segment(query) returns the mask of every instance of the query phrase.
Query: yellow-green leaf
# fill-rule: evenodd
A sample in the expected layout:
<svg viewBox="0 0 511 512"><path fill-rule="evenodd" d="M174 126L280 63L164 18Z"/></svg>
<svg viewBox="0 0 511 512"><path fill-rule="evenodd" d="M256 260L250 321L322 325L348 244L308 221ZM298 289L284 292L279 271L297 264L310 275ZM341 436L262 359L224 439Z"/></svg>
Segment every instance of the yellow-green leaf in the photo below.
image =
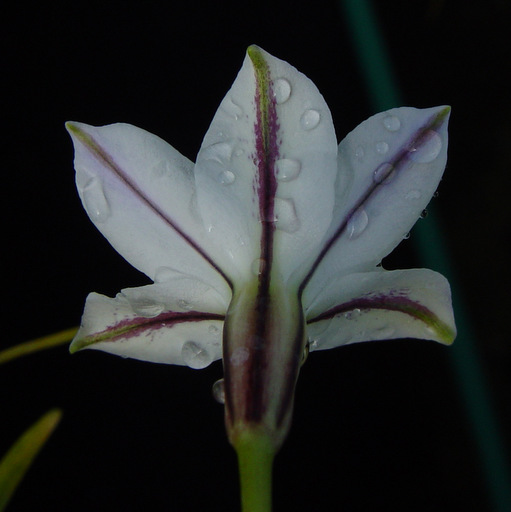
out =
<svg viewBox="0 0 511 512"><path fill-rule="evenodd" d="M13 359L27 355L38 351L43 350L59 345L70 342L73 338L78 330L78 328L74 327L46 336L22 343L8 348L4 350L0 351L0 364L7 362Z"/></svg>
<svg viewBox="0 0 511 512"><path fill-rule="evenodd" d="M61 409L52 409L45 414L35 423L24 432L12 446L0 462L0 512L2 512L10 499L16 488L31 465L34 459L41 449L57 425L62 415Z"/></svg>

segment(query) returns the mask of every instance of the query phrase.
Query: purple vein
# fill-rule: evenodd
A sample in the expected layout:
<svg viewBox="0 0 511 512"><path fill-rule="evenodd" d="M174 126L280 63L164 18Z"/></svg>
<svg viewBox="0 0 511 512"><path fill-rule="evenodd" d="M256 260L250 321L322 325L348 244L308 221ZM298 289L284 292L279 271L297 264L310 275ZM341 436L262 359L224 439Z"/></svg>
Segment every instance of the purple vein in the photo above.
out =
<svg viewBox="0 0 511 512"><path fill-rule="evenodd" d="M427 135L430 130L438 128L444 121L450 109L446 108L440 112L431 116L425 124L417 130L413 136L402 147L395 155L392 159L388 160L389 165L387 175L382 177L378 182L374 181L361 196L348 213L344 219L342 219L337 229L332 236L328 239L299 288L300 298L303 291L321 262L330 249L345 232L350 220L369 200L381 187L386 186L386 180L391 173L399 173L408 161L411 150L415 150L423 144L427 142Z"/></svg>
<svg viewBox="0 0 511 512"><path fill-rule="evenodd" d="M71 130L85 146L89 148L96 158L107 166L141 201L175 231L179 235L221 275L232 289L232 283L225 273L202 248L175 223L159 206L150 200L138 186L135 181L116 164L114 160L100 145L92 136L74 125L70 125Z"/></svg>
<svg viewBox="0 0 511 512"><path fill-rule="evenodd" d="M110 326L99 332L84 338L82 347L101 342L113 342L122 338L127 339L138 335L142 332L148 330L157 330L163 328L170 328L178 324L188 322L217 321L224 321L224 315L212 313L207 313L195 311L181 312L168 311L151 318L138 317L131 319L125 319L115 324Z"/></svg>

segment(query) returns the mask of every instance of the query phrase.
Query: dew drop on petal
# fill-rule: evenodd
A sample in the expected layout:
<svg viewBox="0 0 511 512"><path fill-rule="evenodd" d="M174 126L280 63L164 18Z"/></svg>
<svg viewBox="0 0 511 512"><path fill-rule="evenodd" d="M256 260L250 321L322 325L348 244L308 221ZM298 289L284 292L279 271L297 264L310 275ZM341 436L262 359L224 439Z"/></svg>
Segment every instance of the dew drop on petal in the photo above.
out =
<svg viewBox="0 0 511 512"><path fill-rule="evenodd" d="M405 195L405 199L410 200L415 200L420 199L422 195L420 191L415 189L408 191Z"/></svg>
<svg viewBox="0 0 511 512"><path fill-rule="evenodd" d="M440 135L433 130L428 130L416 141L414 146L410 151L410 158L417 163L428 163L434 160L440 153L442 146L442 141Z"/></svg>
<svg viewBox="0 0 511 512"><path fill-rule="evenodd" d="M321 118L318 110L310 109L305 111L302 115L300 120L300 124L303 129L308 131L313 129L318 126Z"/></svg>
<svg viewBox="0 0 511 512"><path fill-rule="evenodd" d="M218 380L213 384L212 389L212 393L214 398L218 403L223 404L225 403L225 387L224 380L223 378Z"/></svg>
<svg viewBox="0 0 511 512"><path fill-rule="evenodd" d="M208 160L212 160L222 164L231 159L232 154L233 150L232 146L228 143L224 142L219 142L211 145L207 147L202 150L202 158Z"/></svg>
<svg viewBox="0 0 511 512"><path fill-rule="evenodd" d="M201 369L206 367L211 364L213 359L208 351L200 345L194 341L186 341L183 345L181 351L181 355L185 364L193 369Z"/></svg>
<svg viewBox="0 0 511 512"><path fill-rule="evenodd" d="M294 201L290 199L279 198L277 197L274 204L275 214L275 224L277 229L290 233L296 232L300 228L300 223L297 217Z"/></svg>
<svg viewBox="0 0 511 512"><path fill-rule="evenodd" d="M250 355L250 354L249 350L245 347L239 347L235 349L230 357L230 362L233 366L237 367L241 365L247 361Z"/></svg>
<svg viewBox="0 0 511 512"><path fill-rule="evenodd" d="M291 159L281 159L276 161L276 175L278 180L283 182L290 181L297 178L300 173L301 169L301 164L299 161Z"/></svg>
<svg viewBox="0 0 511 512"><path fill-rule="evenodd" d="M383 119L383 121L384 127L389 131L394 132L399 130L401 126L401 122L400 121L396 116L391 115L387 116Z"/></svg>
<svg viewBox="0 0 511 512"><path fill-rule="evenodd" d="M365 154L364 149L362 146L357 146L357 147L355 150L355 156L358 160L362 160L363 159Z"/></svg>
<svg viewBox="0 0 511 512"><path fill-rule="evenodd" d="M384 340L389 339L394 335L395 331L395 329L391 326L383 326L375 331L372 337L375 340Z"/></svg>
<svg viewBox="0 0 511 512"><path fill-rule="evenodd" d="M382 141L378 141L380 142L377 142L375 148L376 148L376 152L380 154L384 154L388 152L389 146L386 142Z"/></svg>
<svg viewBox="0 0 511 512"><path fill-rule="evenodd" d="M261 258L257 258L252 262L251 269L253 275L257 276L261 275L264 270L266 264L265 260Z"/></svg>
<svg viewBox="0 0 511 512"><path fill-rule="evenodd" d="M317 350L320 344L320 340L316 338L314 339L309 341L308 346L309 344L309 351L316 350Z"/></svg>
<svg viewBox="0 0 511 512"><path fill-rule="evenodd" d="M179 273L175 270L169 267L161 266L163 267L158 267L155 272L154 279L155 283L160 283L168 281L176 277Z"/></svg>
<svg viewBox="0 0 511 512"><path fill-rule="evenodd" d="M428 216L428 212L427 209L423 209L420 215L421 220L422 219L424 219Z"/></svg>
<svg viewBox="0 0 511 512"><path fill-rule="evenodd" d="M193 305L188 301L184 299L180 299L177 304L179 305L177 306L183 310L191 310L193 307Z"/></svg>
<svg viewBox="0 0 511 512"><path fill-rule="evenodd" d="M351 310L344 313L344 318L348 320L352 320L357 318L361 315L361 311L359 308L355 308Z"/></svg>
<svg viewBox="0 0 511 512"><path fill-rule="evenodd" d="M213 324L212 323L208 328L208 333L211 334L217 334L219 331L219 327Z"/></svg>
<svg viewBox="0 0 511 512"><path fill-rule="evenodd" d="M367 213L364 209L356 210L348 222L347 226L347 230L349 239L355 239L361 235L366 228L369 221Z"/></svg>
<svg viewBox="0 0 511 512"><path fill-rule="evenodd" d="M228 170L224 170L217 175L217 181L222 184L227 185L228 185L232 184L235 180L235 175L232 171Z"/></svg>
<svg viewBox="0 0 511 512"><path fill-rule="evenodd" d="M375 183L387 183L391 181L394 176L395 170L394 166L390 163L383 163L374 171L373 175L373 179Z"/></svg>
<svg viewBox="0 0 511 512"><path fill-rule="evenodd" d="M130 300L130 304L133 311L137 316L148 318L152 318L157 316L163 312L163 306L154 302L146 300Z"/></svg>
<svg viewBox="0 0 511 512"><path fill-rule="evenodd" d="M291 85L288 80L283 78L279 78L274 82L273 87L273 93L277 104L281 104L287 101L291 94Z"/></svg>
<svg viewBox="0 0 511 512"><path fill-rule="evenodd" d="M410 236L410 232L408 232L403 236L403 240L407 240L409 239L411 235Z"/></svg>
<svg viewBox="0 0 511 512"><path fill-rule="evenodd" d="M243 115L243 111L241 107L231 98L226 98L226 100L222 103L222 107L225 112L234 119L237 120Z"/></svg>
<svg viewBox="0 0 511 512"><path fill-rule="evenodd" d="M110 207L104 193L101 181L95 177L90 179L82 189L83 199L85 209L93 222L101 223L106 221L110 217L111 213Z"/></svg>
<svg viewBox="0 0 511 512"><path fill-rule="evenodd" d="M307 342L302 353L300 364L300 366L304 366L303 365L306 361L308 357L310 349L310 345L309 342Z"/></svg>

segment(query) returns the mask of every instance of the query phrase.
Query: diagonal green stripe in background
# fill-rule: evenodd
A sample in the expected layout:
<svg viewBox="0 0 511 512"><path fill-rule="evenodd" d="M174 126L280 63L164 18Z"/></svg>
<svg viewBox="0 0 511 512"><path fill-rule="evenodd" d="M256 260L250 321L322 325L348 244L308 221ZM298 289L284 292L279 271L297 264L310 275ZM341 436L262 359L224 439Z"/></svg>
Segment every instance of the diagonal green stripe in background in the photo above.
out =
<svg viewBox="0 0 511 512"><path fill-rule="evenodd" d="M506 512L511 510L511 473L506 459L501 436L496 419L491 407L491 399L478 357L475 341L449 256L444 243L439 220L433 209L429 205L427 222L418 223L414 228L414 241L422 264L444 274L450 281L453 294L454 311L458 330L457 339L449 351L470 426L480 459L492 508L496 512ZM339 5L348 25L361 67L372 106L376 112L403 105L395 76L369 0L340 0Z"/></svg>

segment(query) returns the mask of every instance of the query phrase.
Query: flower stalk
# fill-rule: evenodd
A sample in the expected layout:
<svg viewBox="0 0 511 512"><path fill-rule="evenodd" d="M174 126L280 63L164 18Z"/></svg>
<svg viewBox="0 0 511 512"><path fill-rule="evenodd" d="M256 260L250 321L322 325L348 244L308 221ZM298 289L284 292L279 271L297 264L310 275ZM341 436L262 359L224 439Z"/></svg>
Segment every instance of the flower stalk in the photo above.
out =
<svg viewBox="0 0 511 512"><path fill-rule="evenodd" d="M275 453L270 439L263 433L253 430L249 430L241 433L235 441L235 447L238 458L240 481L242 512L270 512L272 508L272 473L273 461Z"/></svg>

